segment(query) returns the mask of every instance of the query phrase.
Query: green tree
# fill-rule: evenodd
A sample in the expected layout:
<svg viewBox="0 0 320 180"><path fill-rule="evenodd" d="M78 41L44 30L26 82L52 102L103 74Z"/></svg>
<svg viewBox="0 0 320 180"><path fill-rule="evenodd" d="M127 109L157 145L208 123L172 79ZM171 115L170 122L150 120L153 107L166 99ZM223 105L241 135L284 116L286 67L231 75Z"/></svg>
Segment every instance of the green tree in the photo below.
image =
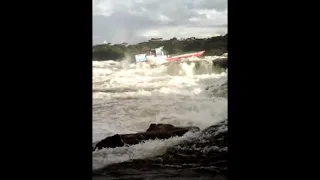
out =
<svg viewBox="0 0 320 180"><path fill-rule="evenodd" d="M106 44L102 44L93 46L92 55L93 59L98 61L105 60L121 60L125 55L129 55L133 59L135 54L144 53L148 52L152 49L162 46L164 46L164 52L167 54L173 54L186 52L193 51L200 51L205 50L205 55L221 55L227 52L228 48L227 46L228 38L228 34L222 36L211 37L211 38L198 39L194 37L186 38L179 40L175 37L171 39L167 40L163 40L162 38L152 38L151 40L132 45L128 45L127 43L117 44L112 45L111 43Z"/></svg>

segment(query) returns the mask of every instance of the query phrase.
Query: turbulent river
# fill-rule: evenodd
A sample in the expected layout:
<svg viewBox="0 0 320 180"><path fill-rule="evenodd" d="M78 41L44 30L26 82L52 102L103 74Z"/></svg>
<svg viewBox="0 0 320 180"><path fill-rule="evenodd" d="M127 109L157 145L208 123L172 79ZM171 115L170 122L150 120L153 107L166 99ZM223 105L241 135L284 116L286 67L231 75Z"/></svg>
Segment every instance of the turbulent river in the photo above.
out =
<svg viewBox="0 0 320 180"><path fill-rule="evenodd" d="M93 143L113 134L132 133L145 131L151 123L167 123L176 126L198 126L202 131L194 133L189 132L181 137L175 137L165 140L150 140L136 145L104 149L93 152L93 179L209 179L216 178L225 179L227 170L227 113L227 71L216 71L210 62L214 57L207 57L195 63L186 62L153 68L145 64L137 65L124 62L107 61L93 62Z"/></svg>

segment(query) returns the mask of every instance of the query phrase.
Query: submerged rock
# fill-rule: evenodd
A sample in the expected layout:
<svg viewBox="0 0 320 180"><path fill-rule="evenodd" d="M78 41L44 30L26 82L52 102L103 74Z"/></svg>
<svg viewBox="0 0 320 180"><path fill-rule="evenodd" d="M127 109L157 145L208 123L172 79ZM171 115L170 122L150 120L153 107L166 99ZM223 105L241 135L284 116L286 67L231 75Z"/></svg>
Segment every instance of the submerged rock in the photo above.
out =
<svg viewBox="0 0 320 180"><path fill-rule="evenodd" d="M127 145L134 145L146 140L163 139L167 139L176 136L182 136L189 131L197 131L201 130L197 127L192 126L188 127L176 127L170 124L151 124L147 130L145 131L147 132L142 132L131 134L118 134L111 136L107 137L104 139L100 141L95 144L93 144L92 151L94 151L97 149L110 148L121 147Z"/></svg>

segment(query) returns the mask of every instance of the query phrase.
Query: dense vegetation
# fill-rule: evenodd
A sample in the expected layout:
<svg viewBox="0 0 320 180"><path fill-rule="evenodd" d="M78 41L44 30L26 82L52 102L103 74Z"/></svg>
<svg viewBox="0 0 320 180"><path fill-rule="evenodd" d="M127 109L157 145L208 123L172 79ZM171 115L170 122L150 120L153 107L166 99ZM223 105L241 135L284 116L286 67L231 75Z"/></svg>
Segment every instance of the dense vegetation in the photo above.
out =
<svg viewBox="0 0 320 180"><path fill-rule="evenodd" d="M151 49L159 47L164 45L164 50L166 54L173 54L191 51L199 51L204 50L206 51L204 55L221 55L227 52L227 48L228 34L221 36L212 37L210 38L200 39L193 37L185 39L181 39L173 38L169 40L162 40L162 38L151 38L148 42L144 42L133 45L128 45L127 43L117 44L111 45L113 44L102 44L93 46L93 60L120 60L127 56L132 58L135 54L144 53L148 52Z"/></svg>

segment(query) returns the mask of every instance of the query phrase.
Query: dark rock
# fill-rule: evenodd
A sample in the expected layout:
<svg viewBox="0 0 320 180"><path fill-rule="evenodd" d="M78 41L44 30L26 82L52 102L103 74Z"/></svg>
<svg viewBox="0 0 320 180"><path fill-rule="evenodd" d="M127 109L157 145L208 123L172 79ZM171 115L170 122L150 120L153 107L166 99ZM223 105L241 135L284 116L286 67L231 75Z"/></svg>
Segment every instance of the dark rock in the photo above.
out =
<svg viewBox="0 0 320 180"><path fill-rule="evenodd" d="M93 150L93 151L97 149L101 149L107 147L113 148L117 147L124 146L124 142L122 140L120 135L118 134L116 134L116 135L108 137L98 142Z"/></svg>
<svg viewBox="0 0 320 180"><path fill-rule="evenodd" d="M213 66L217 66L224 69L228 68L228 58L222 57L224 58L219 58L212 61L213 65Z"/></svg>
<svg viewBox="0 0 320 180"><path fill-rule="evenodd" d="M98 142L92 149L93 152L97 149L110 148L121 147L127 145L134 145L146 140L163 139L167 139L176 136L182 136L189 131L197 131L201 130L197 127L192 126L188 127L176 127L170 124L151 124L147 130L146 132L141 132L133 134L117 134L113 136L107 137L104 139Z"/></svg>
<svg viewBox="0 0 320 180"><path fill-rule="evenodd" d="M146 131L146 132L157 131L166 131L171 130L175 128L173 125L169 124L151 124L147 130Z"/></svg>
<svg viewBox="0 0 320 180"><path fill-rule="evenodd" d="M151 124L147 130L146 132L158 131L162 132L166 132L178 130L185 129L189 131L200 131L200 128L194 126L182 127L176 127L170 124Z"/></svg>
<svg viewBox="0 0 320 180"><path fill-rule="evenodd" d="M122 179L180 179L201 179L224 180L228 179L228 122L227 119L219 123L208 127L199 133L199 135L193 138L189 138L182 143L169 148L165 153L159 156L142 159L136 159L129 161L110 165L94 170L92 176L94 180L100 178L111 179L115 178ZM153 127L152 129L157 129Z"/></svg>

